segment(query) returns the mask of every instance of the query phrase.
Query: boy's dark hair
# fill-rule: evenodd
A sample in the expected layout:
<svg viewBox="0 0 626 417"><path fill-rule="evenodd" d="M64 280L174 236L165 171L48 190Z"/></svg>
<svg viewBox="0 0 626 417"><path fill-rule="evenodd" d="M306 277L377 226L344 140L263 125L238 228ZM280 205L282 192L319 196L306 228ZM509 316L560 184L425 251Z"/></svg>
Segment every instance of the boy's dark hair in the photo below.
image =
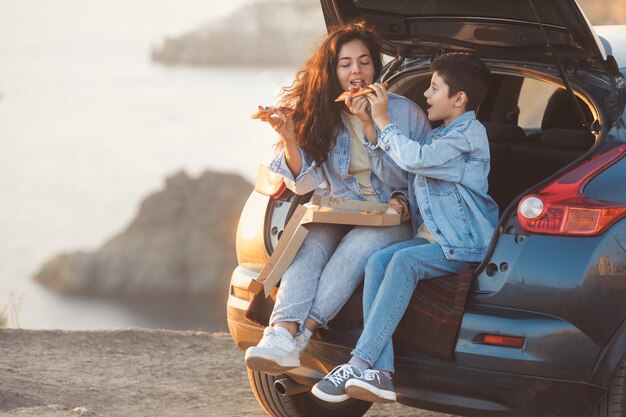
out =
<svg viewBox="0 0 626 417"><path fill-rule="evenodd" d="M468 97L468 102L465 110L475 110L484 98L487 93L490 82L489 77L490 71L487 67L480 59L473 55L466 53L450 53L439 56L430 65L430 69L444 79L449 88L449 98L460 91L464 91Z"/></svg>

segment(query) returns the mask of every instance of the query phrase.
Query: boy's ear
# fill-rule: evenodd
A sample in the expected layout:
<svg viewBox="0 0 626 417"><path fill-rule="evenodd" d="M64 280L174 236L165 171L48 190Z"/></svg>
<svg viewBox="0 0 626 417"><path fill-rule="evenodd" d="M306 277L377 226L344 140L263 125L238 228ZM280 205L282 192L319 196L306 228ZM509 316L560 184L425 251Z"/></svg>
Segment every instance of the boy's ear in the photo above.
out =
<svg viewBox="0 0 626 417"><path fill-rule="evenodd" d="M455 107L459 107L458 108L466 106L468 102L468 97L465 91L460 91L456 93L454 103Z"/></svg>

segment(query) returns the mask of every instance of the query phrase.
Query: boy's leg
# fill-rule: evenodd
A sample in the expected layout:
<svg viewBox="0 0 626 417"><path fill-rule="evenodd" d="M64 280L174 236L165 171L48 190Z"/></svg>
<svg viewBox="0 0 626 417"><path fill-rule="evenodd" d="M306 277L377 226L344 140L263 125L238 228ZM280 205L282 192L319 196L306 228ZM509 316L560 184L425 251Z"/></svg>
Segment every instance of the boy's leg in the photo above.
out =
<svg viewBox="0 0 626 417"><path fill-rule="evenodd" d="M351 363L339 366L334 369L319 382L314 386L311 392L317 397L325 401L332 402L338 402L345 401L348 397L345 391L345 384L348 379L360 376L364 368ZM386 265L391 259L393 255L399 248L413 245L412 241L403 241L374 253L367 262L365 269L365 278L364 303L365 308L370 305L383 278L384 272ZM410 236L410 230L407 230L406 237ZM372 258L376 258L377 262L372 262ZM320 278L320 288L323 282ZM370 302L365 300L371 298ZM371 293L371 297L367 295Z"/></svg>
<svg viewBox="0 0 626 417"><path fill-rule="evenodd" d="M367 261L372 254L397 242L404 241L411 238L411 229L408 222L397 226L381 227L355 227L347 233L322 271L310 313L310 317L322 326L326 326L329 320L335 317L352 295L362 280Z"/></svg>
<svg viewBox="0 0 626 417"><path fill-rule="evenodd" d="M363 297L363 310L364 326L367 325L368 320L372 306L385 276L385 271L393 256L397 252L403 249L415 246L427 242L423 239L413 239L394 244L375 253L368 259L365 270L365 275Z"/></svg>
<svg viewBox="0 0 626 417"><path fill-rule="evenodd" d="M428 243L424 238L417 238L393 245L376 253L370 257L367 263L365 271L365 277L363 299L363 307L364 327L367 326L372 306L385 276L385 272L395 253L403 249L412 247ZM384 347L381 356L393 358L393 348L391 342ZM370 369L374 364L368 363Z"/></svg>
<svg viewBox="0 0 626 417"><path fill-rule="evenodd" d="M372 364L375 369L390 372L394 372L391 338L408 305L413 292L419 280L439 277L459 272L467 263L457 261L453 261L446 259L440 246L436 244L424 244L403 249L395 253L386 270L384 278L372 306L363 332L352 354Z"/></svg>
<svg viewBox="0 0 626 417"><path fill-rule="evenodd" d="M400 250L394 254L386 269L384 278L374 301L362 334L351 354L373 364L373 369L366 370L360 375L347 381L346 390L350 397L373 402L395 402L396 395L390 373L394 372L394 362L391 336L405 312L413 292L419 280L440 277L460 271L467 263L456 261L450 261L446 259L439 245L426 243Z"/></svg>
<svg viewBox="0 0 626 417"><path fill-rule="evenodd" d="M245 361L248 368L272 374L279 374L289 369L300 366L300 355L306 345L301 334L297 337L284 327L277 326L277 323L296 323L296 327L301 329L309 313L318 284L319 277L324 267L344 235L350 230L350 226L319 224L310 224L309 232L296 256L282 278L274 308L270 320L270 326L264 330L264 335L258 345L248 348L245 355Z"/></svg>

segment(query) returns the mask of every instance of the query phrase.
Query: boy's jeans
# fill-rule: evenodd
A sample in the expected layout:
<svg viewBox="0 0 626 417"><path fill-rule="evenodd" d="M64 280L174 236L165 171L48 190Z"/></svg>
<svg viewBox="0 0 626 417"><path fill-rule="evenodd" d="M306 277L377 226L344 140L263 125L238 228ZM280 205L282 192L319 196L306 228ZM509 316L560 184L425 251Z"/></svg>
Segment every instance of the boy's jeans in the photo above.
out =
<svg viewBox="0 0 626 417"><path fill-rule="evenodd" d="M446 259L440 245L436 243L428 243L425 239L419 238L396 244L380 251L371 256L366 265L363 301L364 317L364 329L352 354L366 361L375 369L394 372L394 356L391 338L408 305L419 280L439 277L457 273L465 266L465 262Z"/></svg>
<svg viewBox="0 0 626 417"><path fill-rule="evenodd" d="M365 266L370 255L390 245L410 238L411 230L409 222L394 226L381 227L351 226L312 223L308 226L309 232L295 258L283 276L277 295L275 306L270 319L270 325L283 321L298 322L302 331L305 319L309 316L321 325L326 326L348 300L362 280Z"/></svg>

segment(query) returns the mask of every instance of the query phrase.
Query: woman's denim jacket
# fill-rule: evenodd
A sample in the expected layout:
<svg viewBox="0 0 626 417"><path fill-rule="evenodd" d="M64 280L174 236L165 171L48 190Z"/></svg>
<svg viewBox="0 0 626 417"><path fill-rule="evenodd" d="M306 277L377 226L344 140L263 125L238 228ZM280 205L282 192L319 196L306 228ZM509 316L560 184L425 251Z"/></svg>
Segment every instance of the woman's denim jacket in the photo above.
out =
<svg viewBox="0 0 626 417"><path fill-rule="evenodd" d="M415 142L406 137L398 127L392 123L383 129L376 146L385 150L398 165L411 173L412 179L409 183L409 199L414 233L423 220L441 246L447 259L469 262L479 262L484 258L498 219L498 206L488 194L488 175L490 167L490 156L485 127L477 120L472 110L461 115L446 127L442 126L433 130L424 138Z"/></svg>
<svg viewBox="0 0 626 417"><path fill-rule="evenodd" d="M286 186L297 194L305 194L316 189L316 194L327 195L358 200L365 199L359 187L357 179L348 173L351 141L348 129L344 128L338 135L326 161L319 165L310 159L304 150L300 148L302 159L302 166L300 174L295 179L287 165L283 150L278 154L269 166L270 170L283 176ZM371 181L375 194L380 202L387 202L395 189L407 189L408 179L408 173L397 166L391 157L381 149L368 147L367 151L371 168ZM413 102L404 97L389 93L389 114L396 123L398 131L406 133L411 140L418 140L426 136L430 130L430 126L423 111ZM366 146L365 138L361 139Z"/></svg>

